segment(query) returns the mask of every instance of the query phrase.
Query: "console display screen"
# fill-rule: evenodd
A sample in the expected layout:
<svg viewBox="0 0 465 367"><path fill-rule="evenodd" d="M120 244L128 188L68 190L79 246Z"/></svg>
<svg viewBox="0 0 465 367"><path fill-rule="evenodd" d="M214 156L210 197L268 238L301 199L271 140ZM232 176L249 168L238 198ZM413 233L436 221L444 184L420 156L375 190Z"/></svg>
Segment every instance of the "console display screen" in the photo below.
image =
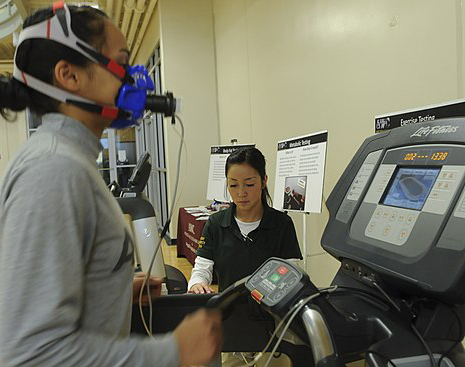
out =
<svg viewBox="0 0 465 367"><path fill-rule="evenodd" d="M421 210L433 186L440 171L440 167L434 168L413 168L401 167L396 171L394 179L386 190L382 204L392 206L409 209Z"/></svg>

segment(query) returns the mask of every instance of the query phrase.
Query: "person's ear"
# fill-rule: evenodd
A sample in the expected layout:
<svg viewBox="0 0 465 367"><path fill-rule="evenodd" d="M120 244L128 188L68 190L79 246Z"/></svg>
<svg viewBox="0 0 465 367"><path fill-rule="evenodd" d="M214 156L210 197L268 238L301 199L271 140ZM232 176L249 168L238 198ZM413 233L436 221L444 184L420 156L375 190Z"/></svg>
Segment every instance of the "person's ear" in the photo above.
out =
<svg viewBox="0 0 465 367"><path fill-rule="evenodd" d="M267 183L268 177L266 174L265 176L262 183L262 189L266 189L264 188L267 187Z"/></svg>
<svg viewBox="0 0 465 367"><path fill-rule="evenodd" d="M82 86L82 74L83 70L75 65L72 64L64 60L60 60L55 66L54 71L54 80L59 87L68 91L73 92L77 92Z"/></svg>

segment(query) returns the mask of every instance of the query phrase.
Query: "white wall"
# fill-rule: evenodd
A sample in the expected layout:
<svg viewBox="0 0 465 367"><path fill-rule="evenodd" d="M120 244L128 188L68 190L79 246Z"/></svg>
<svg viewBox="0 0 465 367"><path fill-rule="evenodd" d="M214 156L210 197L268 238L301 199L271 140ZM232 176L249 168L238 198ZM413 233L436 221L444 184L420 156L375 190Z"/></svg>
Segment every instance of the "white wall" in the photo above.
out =
<svg viewBox="0 0 465 367"><path fill-rule="evenodd" d="M275 143L279 140L327 129L329 134L324 195L328 196L343 170L364 138L374 132L374 115L463 97L463 11L460 0L381 0L377 1L357 0L213 0L214 10L220 128L220 141L227 144L231 138L238 138L240 142L255 142L267 157L270 188L273 192L276 157ZM307 219L307 270L317 285L327 285L339 265L320 247L320 239L329 215L325 208L322 214L312 214ZM302 229L302 216L293 215L300 240Z"/></svg>
<svg viewBox="0 0 465 367"><path fill-rule="evenodd" d="M218 144L219 140L215 58L213 17L211 0L198 0L194 1L178 0L159 0L158 6L160 15L161 33L161 45L163 88L174 92L176 97L182 98L182 110L180 114L185 127L185 151L181 170L179 199L175 208L170 229L170 233L172 238L177 236L177 215L179 207L207 204L206 197L210 145ZM170 201L173 191L176 173L177 154L179 145L179 127L177 122L174 128L166 118L166 134L168 165L168 182Z"/></svg>
<svg viewBox="0 0 465 367"><path fill-rule="evenodd" d="M17 114L16 121L12 122L5 121L0 115L0 180L10 158L12 158L16 151L19 147L26 139L27 135L26 124L26 112L22 112Z"/></svg>

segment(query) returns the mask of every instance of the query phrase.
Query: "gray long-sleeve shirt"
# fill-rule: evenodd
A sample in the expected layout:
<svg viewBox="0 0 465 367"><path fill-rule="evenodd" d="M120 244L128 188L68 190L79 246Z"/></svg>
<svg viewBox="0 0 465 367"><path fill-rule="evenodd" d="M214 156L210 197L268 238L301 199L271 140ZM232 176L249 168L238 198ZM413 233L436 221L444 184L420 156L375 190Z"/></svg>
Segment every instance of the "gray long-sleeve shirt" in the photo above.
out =
<svg viewBox="0 0 465 367"><path fill-rule="evenodd" d="M102 148L98 138L80 122L59 114L51 114L44 117L44 123L23 146L8 167L0 187L0 363L1 367L20 366L24 367L41 366L96 366L100 367L177 366L179 362L177 345L172 334L153 339L129 336L133 269L133 246L130 233L121 211L98 172L96 158Z"/></svg>

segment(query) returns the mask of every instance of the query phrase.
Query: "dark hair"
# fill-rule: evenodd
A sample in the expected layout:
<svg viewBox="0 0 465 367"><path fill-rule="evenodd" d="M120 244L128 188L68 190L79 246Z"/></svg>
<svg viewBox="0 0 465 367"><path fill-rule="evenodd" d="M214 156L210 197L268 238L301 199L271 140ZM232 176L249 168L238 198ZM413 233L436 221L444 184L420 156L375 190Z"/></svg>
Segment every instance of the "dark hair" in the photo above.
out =
<svg viewBox="0 0 465 367"><path fill-rule="evenodd" d="M264 156L261 151L256 148L243 148L236 151L229 155L226 162L225 169L225 174L227 178L230 167L234 164L238 164L247 163L256 170L259 174L263 184L265 180L266 174L266 161ZM268 206L272 203L272 200L266 185L263 185L261 199L263 205Z"/></svg>
<svg viewBox="0 0 465 367"><path fill-rule="evenodd" d="M53 74L55 65L61 60L65 60L78 66L85 67L92 62L76 51L54 41L43 39L30 39L23 42L17 50L16 62L23 71L49 84L53 84ZM26 86L7 74L0 76L0 113L6 119L11 121L13 117L10 111L21 111L28 107L39 115L57 111L60 102ZM71 16L71 27L76 36L100 50L105 42L105 30L104 21L107 17L104 12L89 6L76 6L68 5ZM24 21L23 29L53 17L53 9L50 7L37 10Z"/></svg>

